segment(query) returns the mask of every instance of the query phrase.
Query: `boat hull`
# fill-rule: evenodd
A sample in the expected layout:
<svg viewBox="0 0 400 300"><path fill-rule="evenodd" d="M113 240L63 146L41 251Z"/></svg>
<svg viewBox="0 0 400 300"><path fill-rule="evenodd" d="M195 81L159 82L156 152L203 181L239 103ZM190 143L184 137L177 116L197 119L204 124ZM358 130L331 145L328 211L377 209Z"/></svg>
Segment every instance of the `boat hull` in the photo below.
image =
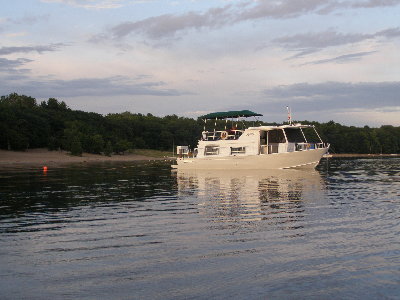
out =
<svg viewBox="0 0 400 300"><path fill-rule="evenodd" d="M314 168L317 166L323 155L327 153L328 148L320 148L311 150L291 152L260 155L242 156L216 157L194 158L178 158L177 165L173 165L172 168L185 169L200 169L198 170L206 169L210 170L211 169L250 169L254 170L267 169L305 168Z"/></svg>

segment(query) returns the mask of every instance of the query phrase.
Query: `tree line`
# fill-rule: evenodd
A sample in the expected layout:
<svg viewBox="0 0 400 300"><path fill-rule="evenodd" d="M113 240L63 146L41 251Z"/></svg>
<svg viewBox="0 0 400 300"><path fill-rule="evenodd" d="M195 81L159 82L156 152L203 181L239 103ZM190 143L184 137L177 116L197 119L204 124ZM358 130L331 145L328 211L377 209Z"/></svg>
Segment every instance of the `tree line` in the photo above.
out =
<svg viewBox="0 0 400 300"><path fill-rule="evenodd" d="M205 124L200 118L196 120L174 115L159 117L148 114L132 113L128 112L105 115L71 109L63 102L53 98L38 103L34 97L13 93L0 98L0 149L21 150L46 147L50 150L62 149L78 155L84 152L110 155L112 153L122 153L129 149L144 149L167 150L171 151L175 145L189 145L195 147ZM330 143L332 152L337 153L381 153L385 154L400 153L400 128L389 125L382 126L378 128L346 126L331 121L326 123L303 121L302 123L315 125L323 140ZM225 121L217 121L217 127L221 129L226 125ZM243 122L242 126L254 126L253 122Z"/></svg>
<svg viewBox="0 0 400 300"><path fill-rule="evenodd" d="M0 149L21 150L46 147L50 150L56 150L60 149L70 151L77 155L83 152L99 154L122 153L129 149L143 149L172 150L172 145L196 145L198 134L201 130L200 123L192 119L180 117L173 115L161 118L148 114L135 114L128 112L106 115L70 109L64 102L53 98L38 103L35 98L14 93L9 95L0 97Z"/></svg>

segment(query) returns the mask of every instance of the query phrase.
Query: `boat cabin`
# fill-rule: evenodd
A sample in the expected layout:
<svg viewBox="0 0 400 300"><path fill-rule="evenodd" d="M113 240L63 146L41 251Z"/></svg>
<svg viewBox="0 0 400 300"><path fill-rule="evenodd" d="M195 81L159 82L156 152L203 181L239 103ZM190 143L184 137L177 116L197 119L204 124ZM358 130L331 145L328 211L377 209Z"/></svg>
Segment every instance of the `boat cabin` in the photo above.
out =
<svg viewBox="0 0 400 300"><path fill-rule="evenodd" d="M326 147L315 129L313 125L292 124L277 126L258 126L240 129L239 130L233 121L231 127L226 125L224 130L217 130L207 131L205 126L197 147L194 151L194 156L199 158L206 157L220 157L256 155L267 155L290 152L311 150ZM218 119L237 118L255 116L262 116L250 111L236 111L234 112L225 112L209 114L202 117L205 121L215 119L215 128ZM305 131L313 130L313 142L306 137ZM317 137L317 142L314 141Z"/></svg>

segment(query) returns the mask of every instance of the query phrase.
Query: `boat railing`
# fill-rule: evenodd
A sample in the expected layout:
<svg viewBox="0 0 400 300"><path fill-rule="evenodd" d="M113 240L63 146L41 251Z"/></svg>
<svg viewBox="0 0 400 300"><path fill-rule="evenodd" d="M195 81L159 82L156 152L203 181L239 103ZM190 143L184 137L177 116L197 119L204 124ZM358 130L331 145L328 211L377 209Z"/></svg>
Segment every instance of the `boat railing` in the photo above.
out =
<svg viewBox="0 0 400 300"><path fill-rule="evenodd" d="M202 134L202 140L204 141L208 141L227 140L235 140L239 138L242 134L245 131L241 130L231 130L227 131L223 130L225 131L203 131Z"/></svg>
<svg viewBox="0 0 400 300"><path fill-rule="evenodd" d="M198 148L195 148L194 151L190 151L192 150L188 147L190 146L177 146L177 151L176 153L179 159L191 158L196 157L198 152Z"/></svg>
<svg viewBox="0 0 400 300"><path fill-rule="evenodd" d="M325 143L298 143L294 144L289 143L286 148L282 145L285 144L286 146L286 143L271 143L267 145L260 145L260 154L271 154L275 153L286 152L303 151L316 149L325 148L329 146L329 144Z"/></svg>
<svg viewBox="0 0 400 300"><path fill-rule="evenodd" d="M296 151L300 151L316 149L325 148L327 147L327 144L325 143L320 142L318 143L297 143L296 146Z"/></svg>
<svg viewBox="0 0 400 300"><path fill-rule="evenodd" d="M277 143L273 143L275 144L261 145L260 154L267 154L278 153L279 151L279 144Z"/></svg>

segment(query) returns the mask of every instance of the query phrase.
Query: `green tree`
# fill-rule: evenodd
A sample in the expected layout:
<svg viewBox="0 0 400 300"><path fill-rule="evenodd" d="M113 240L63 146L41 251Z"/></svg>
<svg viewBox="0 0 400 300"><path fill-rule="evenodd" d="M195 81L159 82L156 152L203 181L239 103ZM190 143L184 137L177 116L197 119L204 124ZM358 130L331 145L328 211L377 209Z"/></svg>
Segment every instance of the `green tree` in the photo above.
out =
<svg viewBox="0 0 400 300"><path fill-rule="evenodd" d="M75 141L76 144L76 140L79 140L80 147L82 147L81 141L82 139L83 134L81 132L81 122L77 121L73 121L71 122L66 122L66 128L64 129L63 144L64 149L65 149L72 152L72 145Z"/></svg>
<svg viewBox="0 0 400 300"><path fill-rule="evenodd" d="M103 137L99 134L93 134L95 135L89 134L82 134L82 145L85 152L96 154L100 154L103 151L104 147L104 142Z"/></svg>
<svg viewBox="0 0 400 300"><path fill-rule="evenodd" d="M103 137L99 134L95 134L92 138L92 153L99 154L104 151L104 142Z"/></svg>
<svg viewBox="0 0 400 300"><path fill-rule="evenodd" d="M104 151L104 153L105 155L110 157L113 151L112 145L110 141L107 141Z"/></svg>
<svg viewBox="0 0 400 300"><path fill-rule="evenodd" d="M78 156L82 156L82 152L83 152L80 139L78 137L74 137L71 143L71 155Z"/></svg>
<svg viewBox="0 0 400 300"><path fill-rule="evenodd" d="M134 138L133 139L132 144L132 148L137 149L144 149L148 148L145 141L142 137L136 137Z"/></svg>
<svg viewBox="0 0 400 300"><path fill-rule="evenodd" d="M114 151L119 154L124 154L124 152L131 148L132 148L132 144L128 141L124 139L119 139L121 140L118 140L114 147Z"/></svg>
<svg viewBox="0 0 400 300"><path fill-rule="evenodd" d="M28 149L29 147L29 140L24 134L17 130L9 130L8 141L11 149L14 150L19 150L19 151Z"/></svg>
<svg viewBox="0 0 400 300"><path fill-rule="evenodd" d="M47 145L48 150L52 151L57 150L61 147L57 138L53 136L50 136L48 142L48 147Z"/></svg>

